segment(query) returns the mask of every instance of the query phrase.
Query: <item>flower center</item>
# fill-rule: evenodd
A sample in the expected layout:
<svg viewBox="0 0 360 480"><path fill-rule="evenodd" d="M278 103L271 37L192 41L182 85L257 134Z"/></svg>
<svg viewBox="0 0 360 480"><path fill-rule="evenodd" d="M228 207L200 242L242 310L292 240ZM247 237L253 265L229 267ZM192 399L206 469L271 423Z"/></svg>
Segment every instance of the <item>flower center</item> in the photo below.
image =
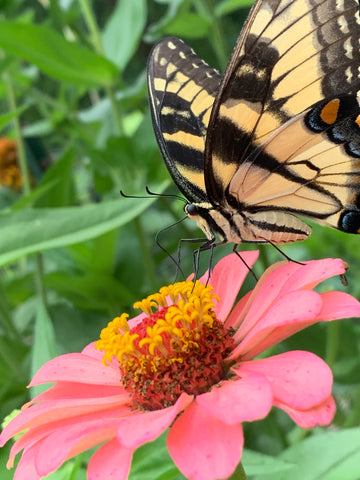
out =
<svg viewBox="0 0 360 480"><path fill-rule="evenodd" d="M124 388L131 394L135 404L146 410L155 410L173 405L182 392L197 395L203 393L226 376L228 368L223 360L231 353L234 343L230 333L215 316L213 300L219 298L211 293L212 287L203 285L198 282L179 282L162 288L158 292L135 304L133 308L140 308L147 315L130 330L127 320L127 313L117 317L102 330L100 340L96 342L96 348L104 352L103 363L108 364L115 357L118 361Z"/></svg>

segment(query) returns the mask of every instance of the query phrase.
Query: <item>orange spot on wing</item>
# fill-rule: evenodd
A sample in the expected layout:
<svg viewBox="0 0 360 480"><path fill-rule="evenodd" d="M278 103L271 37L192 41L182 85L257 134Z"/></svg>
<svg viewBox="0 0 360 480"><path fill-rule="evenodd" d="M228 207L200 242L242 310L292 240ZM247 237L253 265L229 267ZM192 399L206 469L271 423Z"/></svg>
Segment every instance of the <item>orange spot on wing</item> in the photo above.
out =
<svg viewBox="0 0 360 480"><path fill-rule="evenodd" d="M340 104L340 100L338 99L334 99L330 101L323 107L323 108L320 115L321 119L326 123L330 125L334 123L336 121Z"/></svg>
<svg viewBox="0 0 360 480"><path fill-rule="evenodd" d="M355 120L356 124L360 127L360 116L359 114Z"/></svg>

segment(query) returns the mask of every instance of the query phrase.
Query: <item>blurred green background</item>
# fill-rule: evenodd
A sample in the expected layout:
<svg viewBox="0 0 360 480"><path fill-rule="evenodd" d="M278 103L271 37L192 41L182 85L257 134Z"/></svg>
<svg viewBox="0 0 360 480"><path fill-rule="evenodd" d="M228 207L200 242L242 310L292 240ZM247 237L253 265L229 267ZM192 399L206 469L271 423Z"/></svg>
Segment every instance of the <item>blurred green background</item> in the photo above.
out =
<svg viewBox="0 0 360 480"><path fill-rule="evenodd" d="M131 309L131 303L176 280L176 266L155 241L155 234L183 217L183 202L174 199L149 197L145 190L146 185L154 192L178 193L169 176L156 144L149 113L146 84L146 62L153 43L167 35L179 36L213 67L224 70L252 1L248 0L14 0L0 0L0 344L0 419L35 395L25 388L33 373L48 359L62 353L81 350L86 344L98 338L100 331L113 317ZM360 439L357 427L360 416L359 322L346 320L328 325L319 325L297 335L275 349L272 353L293 349L305 349L315 352L331 365L335 378L334 392L339 408L331 429L344 436L335 441L320 429L313 433L301 431L281 412L275 411L263 422L250 425L246 430L246 452L244 465L251 478L269 478L289 469L294 457L304 465L323 455L332 463L339 442L350 447L341 458L359 466L357 443ZM359 238L313 224L313 234L306 242L283 247L284 252L296 261L339 256L350 265L347 288L335 277L320 288L344 290L360 298L360 252ZM157 444L144 447L136 458L131 479L182 478L168 458L161 438ZM159 240L163 248L174 255L180 238L196 238L203 235L190 220L160 233ZM85 478L85 459L69 463L50 478ZM268 265L283 258L273 247L264 246L254 271L259 277ZM193 269L192 252L197 245L187 244L182 248L181 267L187 277ZM311 467L303 478L360 478L350 466L340 477L313 476ZM13 478L13 473L4 470L8 447L0 452L0 475L2 479ZM304 442L319 438L314 447L315 457L301 453ZM214 261L232 250L232 245L216 248ZM201 257L201 272L209 266L209 256L206 251ZM243 291L254 287L254 280L249 276ZM122 199L120 191L142 198ZM334 473L333 464L323 467L326 474Z"/></svg>

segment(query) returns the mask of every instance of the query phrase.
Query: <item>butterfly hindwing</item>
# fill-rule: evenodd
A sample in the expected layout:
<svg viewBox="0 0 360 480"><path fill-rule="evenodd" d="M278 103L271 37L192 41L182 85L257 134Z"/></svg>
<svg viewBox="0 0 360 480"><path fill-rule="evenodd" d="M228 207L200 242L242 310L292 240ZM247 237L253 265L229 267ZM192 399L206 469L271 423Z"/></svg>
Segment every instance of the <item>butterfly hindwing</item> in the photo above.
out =
<svg viewBox="0 0 360 480"><path fill-rule="evenodd" d="M229 195L238 202L239 208L250 217L259 212L274 215L275 211L304 215L314 219L321 223L355 234L359 227L359 215L354 216L360 205L360 110L356 97L348 95L321 102L290 120L279 129L262 144L258 146L242 165L238 168L229 185ZM276 224L273 224L273 234L268 240L277 242Z"/></svg>
<svg viewBox="0 0 360 480"><path fill-rule="evenodd" d="M220 76L218 72L210 67L194 53L192 49L179 39L170 37L163 40L154 47L148 62L148 87L153 124L157 140L166 165L175 182L184 195L192 202L203 202L207 201L204 176L204 153L206 133L212 107L220 81Z"/></svg>

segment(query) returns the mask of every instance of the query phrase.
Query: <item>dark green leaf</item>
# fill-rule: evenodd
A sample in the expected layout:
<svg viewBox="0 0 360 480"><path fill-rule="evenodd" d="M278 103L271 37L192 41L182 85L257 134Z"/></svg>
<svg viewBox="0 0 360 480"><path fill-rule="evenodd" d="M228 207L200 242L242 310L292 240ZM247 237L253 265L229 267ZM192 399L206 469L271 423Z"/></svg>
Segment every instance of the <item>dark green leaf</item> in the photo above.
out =
<svg viewBox="0 0 360 480"><path fill-rule="evenodd" d="M117 71L114 65L106 59L101 57L84 47L74 42L70 42L57 33L44 26L10 22L2 20L0 24L0 46L6 53L28 61L38 66L42 71L58 80L84 86L109 85L114 83L117 75Z"/></svg>
<svg viewBox="0 0 360 480"><path fill-rule="evenodd" d="M107 24L103 33L103 43L106 57L119 67L120 71L124 69L137 47L146 23L147 11L146 0L119 0L115 9Z"/></svg>
<svg viewBox="0 0 360 480"><path fill-rule="evenodd" d="M35 209L13 212L0 213L0 229L2 233L0 240L0 264L8 263L24 255L42 250L76 243L96 237L127 223L147 208L154 200L153 198L145 199L126 199L122 198L114 201L77 207L46 209ZM156 190L164 190L166 184Z"/></svg>

